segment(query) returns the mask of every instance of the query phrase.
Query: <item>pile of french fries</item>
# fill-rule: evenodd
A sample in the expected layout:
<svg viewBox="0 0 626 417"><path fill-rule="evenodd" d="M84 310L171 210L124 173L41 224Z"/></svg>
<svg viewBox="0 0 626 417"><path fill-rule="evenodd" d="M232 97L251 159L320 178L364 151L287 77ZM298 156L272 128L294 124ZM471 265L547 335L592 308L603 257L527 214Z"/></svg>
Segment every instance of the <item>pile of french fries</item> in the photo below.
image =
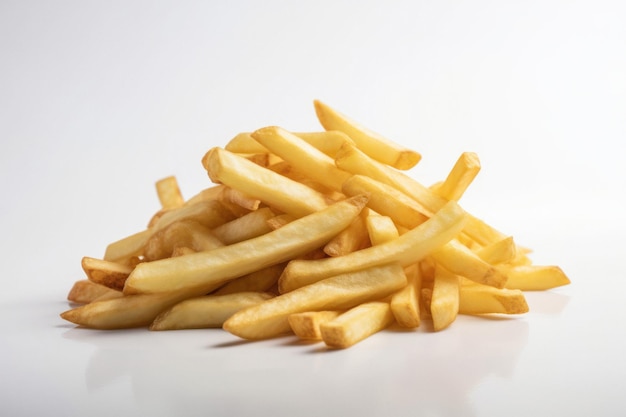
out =
<svg viewBox="0 0 626 417"><path fill-rule="evenodd" d="M529 311L523 291L551 289L571 282L558 266L534 265L528 257L529 250L516 244L512 238L465 211L458 202L481 168L476 154L463 152L444 180L427 187L407 174L422 156L373 132L320 101L313 102L322 129L318 132L295 133L273 126L237 135L223 146L210 149L201 161L213 184L185 201L175 177L166 177L155 184L161 206L142 231L109 244L102 258L84 257L81 262L87 278L76 281L67 297L75 305L60 317L85 328L104 329L147 327L151 330L221 328L244 339L259 340L292 333L303 340L323 342L329 348L346 348L391 326L415 330L425 320L433 331L445 329L460 315L515 315Z"/></svg>

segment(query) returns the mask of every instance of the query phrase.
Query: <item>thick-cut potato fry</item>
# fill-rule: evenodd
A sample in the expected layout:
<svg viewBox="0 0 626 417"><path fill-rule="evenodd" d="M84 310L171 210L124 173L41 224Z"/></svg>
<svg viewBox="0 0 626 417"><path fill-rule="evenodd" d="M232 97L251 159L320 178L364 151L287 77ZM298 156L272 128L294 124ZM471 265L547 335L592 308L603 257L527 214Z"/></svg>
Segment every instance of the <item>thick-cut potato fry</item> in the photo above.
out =
<svg viewBox="0 0 626 417"><path fill-rule="evenodd" d="M89 280L95 283L100 284L115 290L122 290L125 282L127 278L134 268L130 266L113 262L90 257L82 257L81 265Z"/></svg>
<svg viewBox="0 0 626 417"><path fill-rule="evenodd" d="M459 277L443 268L437 267L435 272L435 276L430 303L430 310L432 317L434 330L439 331L449 326L455 320L459 310Z"/></svg>
<svg viewBox="0 0 626 417"><path fill-rule="evenodd" d="M371 197L367 205L379 214L389 216L397 224L411 229L421 224L429 218L425 213L430 213L418 203L393 187L362 175L354 175L343 183L343 193L349 196L361 194L367 194Z"/></svg>
<svg viewBox="0 0 626 417"><path fill-rule="evenodd" d="M178 291L159 294L144 294L121 297L93 302L67 311L61 314L62 318L78 325L89 328L107 330L140 327L144 327L150 325L159 313L180 301L190 297L188 293Z"/></svg>
<svg viewBox="0 0 626 417"><path fill-rule="evenodd" d="M405 273L407 277L407 285L402 289L397 292L391 297L390 304L391 310L396 321L400 326L408 328L417 328L420 324L420 306L421 282L421 272L418 264L414 264L405 268Z"/></svg>
<svg viewBox="0 0 626 417"><path fill-rule="evenodd" d="M288 214L280 214L268 219L267 221L267 225L269 226L271 230L275 230L295 220L296 220L296 218Z"/></svg>
<svg viewBox="0 0 626 417"><path fill-rule="evenodd" d="M383 298L406 285L406 276L398 263L373 267L334 276L281 295L236 313L224 323L224 329L240 337L247 339L264 339L287 333L291 330L288 320L289 315L302 312L319 310L340 309L347 309L365 302Z"/></svg>
<svg viewBox="0 0 626 417"><path fill-rule="evenodd" d="M318 100L314 100L315 109L318 119L325 130L337 130L346 133L357 145L361 149L371 157L395 168L405 170L410 169L420 161L421 155L417 152L404 147L383 137L359 124L325 104Z"/></svg>
<svg viewBox="0 0 626 417"><path fill-rule="evenodd" d="M80 304L87 304L92 302L105 294L114 293L121 293L121 292L110 288L101 284L96 283L87 279L75 281L67 296L67 300L73 303Z"/></svg>
<svg viewBox="0 0 626 417"><path fill-rule="evenodd" d="M436 193L447 200L451 200L458 201L479 172L481 167L478 155L472 152L464 152L458 159L447 177L436 189Z"/></svg>
<svg viewBox="0 0 626 417"><path fill-rule="evenodd" d="M211 200L218 201L222 200L222 195L224 191L227 187L221 184L217 184L204 189L185 201L185 205L192 205L198 202Z"/></svg>
<svg viewBox="0 0 626 417"><path fill-rule="evenodd" d="M305 260L293 260L288 264L279 280L279 292L284 293L331 276L372 266L393 262L398 262L404 267L419 261L433 251L452 239L460 232L464 224L465 212L456 202L450 202L426 222L402 235L397 239L342 256L311 261Z"/></svg>
<svg viewBox="0 0 626 417"><path fill-rule="evenodd" d="M280 228L261 236L210 251L193 254L187 256L142 263L135 268L127 280L124 289L125 294L142 293L158 293L191 288L194 295L204 295L208 288L265 267L284 262L321 246L350 224L367 203L367 196L358 196L331 205L324 209L294 221Z"/></svg>
<svg viewBox="0 0 626 417"><path fill-rule="evenodd" d="M341 256L370 246L369 236L365 222L365 218L367 217L368 210L364 209L356 219L346 228L325 245L323 249L326 254L330 256Z"/></svg>
<svg viewBox="0 0 626 417"><path fill-rule="evenodd" d="M251 212L215 228L212 232L214 236L227 245L245 240L262 235L272 230L267 221L276 215L269 207L264 207Z"/></svg>
<svg viewBox="0 0 626 417"><path fill-rule="evenodd" d="M483 247L477 250L475 254L488 263L494 265L513 261L515 258L517 253L517 249L514 241L512 237L508 237L506 238Z"/></svg>
<svg viewBox="0 0 626 417"><path fill-rule="evenodd" d="M384 329L391 325L395 321L389 304L385 302L377 301L360 304L359 305L347 311L336 318L320 325L320 331L323 341L328 347L337 348L347 348Z"/></svg>
<svg viewBox="0 0 626 417"><path fill-rule="evenodd" d="M498 289L488 286L471 283L473 284L461 285L459 295L459 313L469 315L494 314L522 314L528 312L529 309L526 300L522 291L518 290L502 289Z"/></svg>
<svg viewBox="0 0 626 417"><path fill-rule="evenodd" d="M153 234L147 242L144 248L144 256L147 262L167 258L173 256L174 250L179 247L186 247L196 251L204 251L224 246L221 240L216 237L210 229L194 220L182 220L173 223Z"/></svg>
<svg viewBox="0 0 626 417"><path fill-rule="evenodd" d="M507 280L507 275L497 268L484 261L465 246L454 239L445 244L433 251L430 255L435 261L443 266L448 270L478 283L499 288L503 288Z"/></svg>
<svg viewBox="0 0 626 417"><path fill-rule="evenodd" d="M512 289L519 289L525 291L537 291L550 289L570 284L570 280L565 274L560 267L549 265L523 265L508 267L503 265L499 267L503 272L507 274L508 278L505 288Z"/></svg>
<svg viewBox="0 0 626 417"><path fill-rule="evenodd" d="M259 129L252 133L252 137L272 152L280 157L306 176L323 185L336 191L341 191L343 182L349 178L350 174L338 168L335 164L333 159L308 143L303 139L279 127L272 126Z"/></svg>
<svg viewBox="0 0 626 417"><path fill-rule="evenodd" d="M189 298L178 303L160 313L154 320L150 326L150 330L156 331L186 329L215 328L220 328L226 320L239 310L256 305L275 296L265 292L242 292L223 295L211 295Z"/></svg>
<svg viewBox="0 0 626 417"><path fill-rule="evenodd" d="M286 264L277 264L250 273L230 281L212 293L214 295L222 295L240 292L264 292L268 291L275 286Z"/></svg>
<svg viewBox="0 0 626 417"><path fill-rule="evenodd" d="M222 196L222 202L226 202L230 208L230 204L234 204L244 209L237 212L241 213L245 213L248 211L252 211L256 210L260 207L261 203L260 199L253 198L236 189L229 187L225 187Z"/></svg>
<svg viewBox="0 0 626 417"><path fill-rule="evenodd" d="M218 182L239 190L254 198L259 199L271 207L296 217L301 217L323 209L327 206L324 195L298 182L291 180L268 169L259 166L230 152L216 147L210 150L203 159L203 163L212 181Z"/></svg>
<svg viewBox="0 0 626 417"><path fill-rule="evenodd" d="M391 218L387 216L372 214L370 211L370 215L366 219L366 226L371 244L374 246L381 244L399 237L399 231Z"/></svg>
<svg viewBox="0 0 626 417"><path fill-rule="evenodd" d="M330 310L325 311L316 311L300 313L295 313L288 316L288 321L291 329L296 336L303 340L317 341L322 339L320 329L320 325L333 319L340 315L342 311Z"/></svg>
<svg viewBox="0 0 626 417"><path fill-rule="evenodd" d="M136 256L141 255L145 244L154 231L150 229L145 229L109 244L106 248L103 260L127 264L130 259Z"/></svg>
<svg viewBox="0 0 626 417"><path fill-rule="evenodd" d="M169 176L156 182L155 186L157 191L157 195L161 204L162 208L167 210L179 207L184 204L184 199L180 190L177 180L175 176Z"/></svg>

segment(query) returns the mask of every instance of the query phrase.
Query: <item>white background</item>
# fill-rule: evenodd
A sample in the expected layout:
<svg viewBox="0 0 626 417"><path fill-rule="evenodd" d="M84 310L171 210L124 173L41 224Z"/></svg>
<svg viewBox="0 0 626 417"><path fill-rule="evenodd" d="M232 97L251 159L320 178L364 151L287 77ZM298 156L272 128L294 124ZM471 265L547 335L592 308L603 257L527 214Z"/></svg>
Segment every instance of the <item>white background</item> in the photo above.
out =
<svg viewBox="0 0 626 417"><path fill-rule="evenodd" d="M624 216L626 109L626 8L621 1L313 1L309 2L253 1L0 1L0 285L0 415L292 415L555 416L624 416L623 380L626 376L623 301ZM410 333L384 332L348 350L330 352L286 338L258 343L243 343L221 331L150 332L143 330L104 333L75 328L57 315L69 307L64 297L74 281L81 278L80 257L102 255L106 244L142 229L158 205L153 182L168 175L176 175L186 197L210 184L199 160L210 147L222 145L237 133L275 124L296 131L319 130L311 102L317 97L385 136L419 151L424 159L410 174L426 184L443 179L461 151L477 151L484 168L462 201L464 207L535 250L535 262L560 265L571 278L572 286L528 296L532 313L509 321L461 317L451 328L436 335L425 328Z"/></svg>

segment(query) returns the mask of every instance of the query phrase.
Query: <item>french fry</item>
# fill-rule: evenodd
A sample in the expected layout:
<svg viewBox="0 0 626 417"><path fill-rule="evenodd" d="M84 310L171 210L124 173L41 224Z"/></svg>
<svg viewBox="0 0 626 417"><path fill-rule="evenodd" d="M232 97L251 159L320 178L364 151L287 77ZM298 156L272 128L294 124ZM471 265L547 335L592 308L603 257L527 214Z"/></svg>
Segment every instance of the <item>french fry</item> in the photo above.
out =
<svg viewBox="0 0 626 417"><path fill-rule="evenodd" d="M238 210L238 213L242 214L242 215L250 211L255 211L260 207L261 203L260 199L253 198L245 194L239 190L229 187L225 187L222 196L222 201L230 204L234 204L244 209L245 210Z"/></svg>
<svg viewBox="0 0 626 417"><path fill-rule="evenodd" d="M114 293L119 293L119 292L101 284L96 283L87 279L83 279L81 280L75 281L67 296L67 300L73 303L80 304L87 304L92 302L105 294Z"/></svg>
<svg viewBox="0 0 626 417"><path fill-rule="evenodd" d="M478 155L472 152L464 152L458 159L447 177L436 189L436 193L447 200L451 200L458 201L479 172L481 167Z"/></svg>
<svg viewBox="0 0 626 417"><path fill-rule="evenodd" d="M363 210L358 217L346 228L325 245L323 249L326 254L330 256L341 256L370 246L369 237L365 220L368 210Z"/></svg>
<svg viewBox="0 0 626 417"><path fill-rule="evenodd" d="M418 264L414 264L405 268L405 273L407 277L407 284L404 288L393 294L390 301L390 307L396 322L401 326L407 328L415 328L419 326L421 321L420 312L421 274Z"/></svg>
<svg viewBox="0 0 626 417"><path fill-rule="evenodd" d="M324 209L327 205L324 195L306 186L257 165L228 151L218 148L212 148L203 159L203 163L211 180L241 191L253 198L259 199L268 205L295 217L301 217Z"/></svg>
<svg viewBox="0 0 626 417"><path fill-rule="evenodd" d="M517 250L516 246L512 237L508 237L481 248L476 251L477 256L486 262L493 265L495 264L499 264L513 261L516 258Z"/></svg>
<svg viewBox="0 0 626 417"><path fill-rule="evenodd" d="M435 276L430 303L430 310L432 317L434 330L439 331L449 326L455 320L459 310L459 277L443 268L438 267L435 272Z"/></svg>
<svg viewBox="0 0 626 417"><path fill-rule="evenodd" d="M505 287L509 289L517 289L525 291L535 291L546 290L570 284L569 279L560 267L556 266L532 265L521 265L509 267L504 266L498 267L507 274L508 279Z"/></svg>
<svg viewBox="0 0 626 417"><path fill-rule="evenodd" d="M384 329L391 325L395 321L389 304L385 302L377 301L360 304L332 320L321 324L320 331L323 340L326 345L333 348L347 348Z"/></svg>
<svg viewBox="0 0 626 417"><path fill-rule="evenodd" d="M227 245L245 240L262 235L272 230L267 221L276 215L269 207L263 207L253 211L215 228L212 232L214 236L222 242Z"/></svg>
<svg viewBox="0 0 626 417"><path fill-rule="evenodd" d="M468 285L461 285L459 292L459 313L469 315L496 314L522 314L528 312L529 308L523 293L521 290L498 289L488 286L473 283Z"/></svg>
<svg viewBox="0 0 626 417"><path fill-rule="evenodd" d="M61 313L62 318L83 327L95 329L108 330L141 327L149 326L159 313L180 301L190 297L189 293L181 292L170 292L159 294L146 294L127 296L97 301Z"/></svg>
<svg viewBox="0 0 626 417"><path fill-rule="evenodd" d="M381 215L374 214L370 214L366 219L366 226L372 247L389 241L390 241L399 237L399 233L393 221L390 217Z"/></svg>
<svg viewBox="0 0 626 417"><path fill-rule="evenodd" d="M279 280L279 292L284 293L334 275L382 264L393 262L399 262L403 267L417 262L436 249L444 245L460 232L464 224L465 213L456 202L450 202L426 222L402 235L395 240L338 257L334 257L317 260L293 260L288 264Z"/></svg>
<svg viewBox="0 0 626 417"><path fill-rule="evenodd" d="M316 341L322 340L322 336L320 330L320 325L333 319L340 315L342 311L331 310L326 311L315 311L299 313L295 313L288 316L288 322L291 329L296 336L303 340Z"/></svg>
<svg viewBox="0 0 626 417"><path fill-rule="evenodd" d="M145 244L152 234L154 232L150 229L146 229L128 236L111 243L107 246L102 260L126 264L131 259L136 256L141 255Z"/></svg>
<svg viewBox="0 0 626 417"><path fill-rule="evenodd" d="M285 266L284 264L277 264L250 273L228 282L212 293L214 295L222 295L243 292L266 292L275 286Z"/></svg>
<svg viewBox="0 0 626 417"><path fill-rule="evenodd" d="M338 168L335 164L333 159L317 149L298 136L279 127L272 126L259 129L252 133L252 137L272 152L277 155L297 169L300 167L301 172L315 181L327 187L336 191L341 191L342 185L350 176L350 174Z"/></svg>
<svg viewBox="0 0 626 417"><path fill-rule="evenodd" d="M216 284L221 284L240 276L268 266L284 262L321 246L351 223L367 202L367 196L358 196L334 204L321 211L303 217L264 235L231 245L205 252L201 252L181 257L160 260L137 265L126 281L124 294L143 293L159 293L191 288L194 295L203 295Z"/></svg>
<svg viewBox="0 0 626 417"><path fill-rule="evenodd" d="M167 210L179 207L184 204L184 199L180 190L177 180L175 176L169 176L157 181L155 185L158 197L161 204L162 208Z"/></svg>
<svg viewBox="0 0 626 417"><path fill-rule="evenodd" d="M210 229L194 220L182 220L173 223L153 234L146 243L144 249L144 256L147 261L152 261L167 258L173 256L174 250L179 247L186 247L195 251L204 251L224 246L221 240L216 237Z"/></svg>
<svg viewBox="0 0 626 417"><path fill-rule="evenodd" d="M226 320L239 310L258 304L273 297L273 294L261 292L243 292L224 295L211 295L189 298L178 303L160 313L154 320L150 326L150 330L156 331L186 329L216 328L220 328Z"/></svg>
<svg viewBox="0 0 626 417"><path fill-rule="evenodd" d="M225 322L223 328L229 332L246 339L263 339L277 336L291 331L288 320L291 314L309 311L322 310L347 309L366 302L383 298L406 285L406 276L399 264L394 263L386 265L373 267L334 276L278 296L255 306L237 312Z"/></svg>
<svg viewBox="0 0 626 417"><path fill-rule="evenodd" d="M125 281L134 268L130 266L113 262L90 257L83 257L81 261L81 265L89 280L95 283L100 284L115 290L122 291Z"/></svg>
<svg viewBox="0 0 626 417"><path fill-rule="evenodd" d="M484 261L466 247L456 240L452 240L432 251L430 255L436 262L440 264L453 273L463 276L478 283L499 288L503 288L507 281L507 275L497 268Z"/></svg>
<svg viewBox="0 0 626 417"><path fill-rule="evenodd" d="M421 158L420 154L412 150L403 147L362 126L334 109L318 100L314 100L314 106L318 119L325 130L337 130L346 133L357 145L361 149L371 157L395 168L404 170L409 169L418 163Z"/></svg>
<svg viewBox="0 0 626 417"><path fill-rule="evenodd" d="M430 213L418 203L401 192L390 186L362 175L354 175L343 183L343 192L349 196L361 194L367 194L371 197L367 205L376 212L390 217L397 224L411 229L425 222L429 217L424 213Z"/></svg>

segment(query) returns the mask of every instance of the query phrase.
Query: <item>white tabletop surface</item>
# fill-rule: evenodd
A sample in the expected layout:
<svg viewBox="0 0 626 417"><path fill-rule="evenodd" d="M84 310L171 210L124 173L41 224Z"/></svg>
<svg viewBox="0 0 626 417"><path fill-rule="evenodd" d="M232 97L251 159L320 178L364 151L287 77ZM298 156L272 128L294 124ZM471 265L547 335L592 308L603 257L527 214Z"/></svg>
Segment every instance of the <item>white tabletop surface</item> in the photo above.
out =
<svg viewBox="0 0 626 417"><path fill-rule="evenodd" d="M472 1L377 2L319 1L310 2L0 1L0 254L0 416L195 416L624 416L626 368L624 238L626 103L626 7L621 1L550 1L508 2ZM412 332L385 331L345 351L327 351L318 344L303 344L290 337L255 343L244 342L221 330L152 333L147 330L97 331L76 328L58 316L69 307L65 297L73 282L82 278L81 256L101 256L107 243L140 230L158 208L154 181L175 174L186 197L209 185L199 160L210 147L222 145L238 132L276 124L295 131L320 130L313 110L312 99L320 99L392 139L422 152L423 160L410 174L427 185L443 178L462 151L478 152L483 169L460 203L532 250L535 263L561 265L573 284L556 290L527 294L531 313L510 319L460 317L449 329L435 334L426 326Z"/></svg>

